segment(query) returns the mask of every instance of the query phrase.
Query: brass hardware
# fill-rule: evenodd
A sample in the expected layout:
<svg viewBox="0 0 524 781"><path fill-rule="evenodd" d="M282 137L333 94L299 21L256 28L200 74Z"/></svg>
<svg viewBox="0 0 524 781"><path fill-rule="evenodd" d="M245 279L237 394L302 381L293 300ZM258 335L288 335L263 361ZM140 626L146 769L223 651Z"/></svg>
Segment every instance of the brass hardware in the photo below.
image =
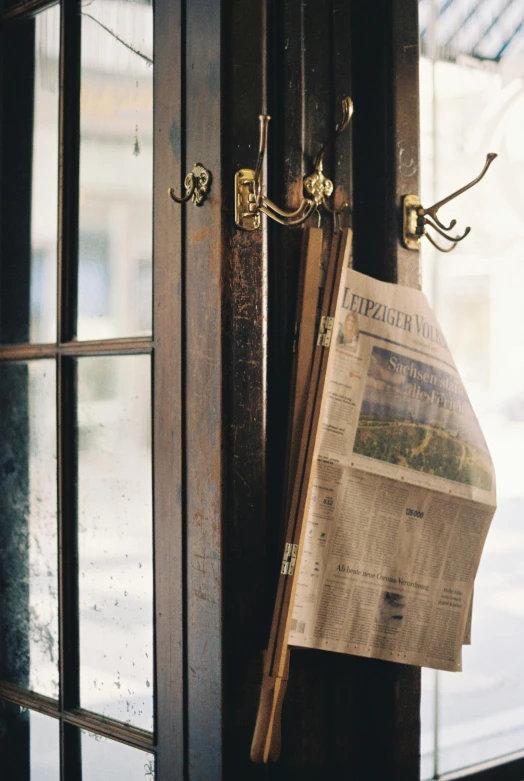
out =
<svg viewBox="0 0 524 781"><path fill-rule="evenodd" d="M450 252L456 247L457 243L463 240L470 232L471 228L467 227L461 236L452 236L448 233L455 227L457 221L453 219L448 226L444 225L437 216L440 208L477 184L483 178L492 162L497 157L497 153L488 153L483 169L475 179L466 185L427 209L423 207L418 196L410 194L403 197L403 245L408 249L418 250L420 246L420 240L424 235L440 252ZM448 247L441 247L427 231L426 227L431 228L452 244Z"/></svg>
<svg viewBox="0 0 524 781"><path fill-rule="evenodd" d="M338 214L348 208L350 204L344 203L340 209L336 210L328 205L327 200L333 192L333 183L323 174L323 158L330 139L325 143L316 157L314 163L315 170L313 174L305 178L304 183L304 188L307 194L313 198L317 206L322 206L328 211L333 214ZM353 103L350 97L345 97L342 101L342 120L335 128L334 137L342 133L348 126L354 111Z"/></svg>
<svg viewBox="0 0 524 781"><path fill-rule="evenodd" d="M322 316L320 321L317 338L317 346L329 347L331 343L332 335L334 324L334 317L328 317Z"/></svg>
<svg viewBox="0 0 524 781"><path fill-rule="evenodd" d="M333 192L333 183L323 174L322 170L315 170L314 174L310 175L304 179L304 189L308 195L312 198L318 206L322 205L326 198L330 197Z"/></svg>
<svg viewBox="0 0 524 781"><path fill-rule="evenodd" d="M177 203L184 203L192 200L198 206L202 206L210 189L212 177L210 172L200 164L195 164L191 172L187 174L184 181L184 185L186 192L185 196L178 197L172 187L168 191L171 198Z"/></svg>
<svg viewBox="0 0 524 781"><path fill-rule="evenodd" d="M281 224L291 227L303 224L316 210L320 218L319 208L323 207L331 213L337 215L349 206L345 202L340 209L336 210L328 205L327 200L333 193L333 183L323 174L323 159L327 143L322 147L314 162L315 168L314 173L304 179L305 196L296 210L292 211L283 210L263 194L262 174L267 145L269 115L260 115L260 142L256 169L240 169L235 175L235 223L240 229L252 231L260 227L260 212ZM353 112L353 104L350 98L346 98L342 101L343 119L335 128L335 135L344 131L348 125Z"/></svg>
<svg viewBox="0 0 524 781"><path fill-rule="evenodd" d="M281 567L281 574L286 575L292 576L294 574L298 552L298 545L296 544L286 543L285 548L283 559Z"/></svg>
<svg viewBox="0 0 524 781"><path fill-rule="evenodd" d="M257 202L255 175L255 171L250 169L240 169L235 175L235 224L245 230L256 230L260 225L260 213L258 209Z"/></svg>

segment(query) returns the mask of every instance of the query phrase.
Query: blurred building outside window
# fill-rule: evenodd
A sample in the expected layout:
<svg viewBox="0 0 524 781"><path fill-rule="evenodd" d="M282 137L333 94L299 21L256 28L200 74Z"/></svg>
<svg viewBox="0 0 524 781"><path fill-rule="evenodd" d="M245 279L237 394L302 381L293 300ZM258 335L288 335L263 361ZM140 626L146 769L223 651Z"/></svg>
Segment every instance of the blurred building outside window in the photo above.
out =
<svg viewBox="0 0 524 781"><path fill-rule="evenodd" d="M470 225L473 231L450 255L437 252L425 238L422 242L423 288L435 309L483 429L496 467L498 506L476 580L471 647L464 647L462 674L423 670L422 725L422 780L524 750L524 673L520 661L524 638L524 483L521 466L524 443L524 84L524 2L482 2L466 0L420 0L420 12L422 54L420 68L421 116L421 201L427 207L478 176L488 151L499 155L481 184L442 209L438 216L445 222L457 218L457 234Z"/></svg>

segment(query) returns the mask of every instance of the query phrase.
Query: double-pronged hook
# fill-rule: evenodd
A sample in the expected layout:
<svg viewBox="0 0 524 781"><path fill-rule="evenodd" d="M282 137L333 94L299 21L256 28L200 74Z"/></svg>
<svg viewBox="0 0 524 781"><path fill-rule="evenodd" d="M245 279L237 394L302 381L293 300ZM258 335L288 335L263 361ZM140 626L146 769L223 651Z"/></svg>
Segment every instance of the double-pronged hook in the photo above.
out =
<svg viewBox="0 0 524 781"><path fill-rule="evenodd" d="M187 174L184 181L185 195L180 197L176 195L173 188L169 188L169 194L173 201L180 204L185 203L191 200L198 206L201 206L205 201L211 185L211 174L203 165L196 163L191 171Z"/></svg>
<svg viewBox="0 0 524 781"><path fill-rule="evenodd" d="M321 206L334 215L338 215L348 208L349 204L345 201L339 209L331 208L327 200L333 194L333 183L323 174L323 160L326 149L331 140L330 138L323 146L317 155L314 161L314 173L304 179L304 189L308 196L314 200L317 205L317 208ZM349 97L345 97L342 101L342 120L335 128L334 137L342 133L348 126L353 114L353 102Z"/></svg>
<svg viewBox="0 0 524 781"><path fill-rule="evenodd" d="M316 203L308 199L304 198L299 206L296 210L290 212L283 210L267 197L263 193L263 166L267 148L268 124L271 118L269 115L259 115L260 127L260 141L258 158L255 173L254 181L256 200L256 205L259 211L265 214L281 224L291 226L299 225L311 216L316 207Z"/></svg>
<svg viewBox="0 0 524 781"><path fill-rule="evenodd" d="M296 210L288 211L281 209L263 193L263 169L267 146L269 115L260 115L260 138L259 151L256 169L240 169L235 176L235 222L238 227L245 230L256 230L260 225L260 212L279 223L291 227L301 225L316 211L318 215L322 206L335 215L348 207L344 203L339 211L330 207L327 200L333 192L333 183L323 174L323 158L327 143L321 149L315 160L315 169L313 174L304 179L304 188L306 195ZM348 125L353 112L353 104L350 98L345 98L342 103L343 118L335 130L335 135L344 131Z"/></svg>
<svg viewBox="0 0 524 781"><path fill-rule="evenodd" d="M440 208L477 184L483 178L492 162L498 155L494 153L488 153L484 167L478 176L472 181L466 185L427 209L423 207L418 196L414 195L403 196L403 245L409 249L418 249L421 236L426 236L431 243L441 252L450 252L456 247L457 243L463 240L470 232L471 228L467 227L462 235L452 237L449 233L455 226L457 222L454 218L447 226L438 219L438 212ZM427 230L428 226L452 244L448 247L443 247L438 244Z"/></svg>

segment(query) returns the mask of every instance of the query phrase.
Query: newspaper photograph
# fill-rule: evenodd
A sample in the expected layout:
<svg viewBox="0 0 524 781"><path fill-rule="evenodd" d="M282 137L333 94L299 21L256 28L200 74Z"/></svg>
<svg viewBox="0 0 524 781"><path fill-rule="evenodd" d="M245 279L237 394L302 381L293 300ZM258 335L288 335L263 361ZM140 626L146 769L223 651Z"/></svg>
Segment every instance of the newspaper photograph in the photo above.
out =
<svg viewBox="0 0 524 781"><path fill-rule="evenodd" d="M495 475L488 448L445 340L427 300L420 291L378 281L349 269L340 290L334 321L312 473L308 484L307 517L288 644L455 671L461 670L461 646L468 641L473 585L486 536L496 507Z"/></svg>

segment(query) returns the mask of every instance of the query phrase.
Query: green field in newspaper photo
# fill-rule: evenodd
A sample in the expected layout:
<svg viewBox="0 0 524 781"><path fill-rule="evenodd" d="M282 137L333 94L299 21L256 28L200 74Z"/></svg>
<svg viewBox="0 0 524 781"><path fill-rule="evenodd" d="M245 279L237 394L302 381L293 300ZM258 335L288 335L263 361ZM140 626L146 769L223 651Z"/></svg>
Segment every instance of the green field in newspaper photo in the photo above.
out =
<svg viewBox="0 0 524 781"><path fill-rule="evenodd" d="M354 453L489 491L492 483L491 462L483 436L462 384L458 376L416 359L375 346L370 359L354 447Z"/></svg>

